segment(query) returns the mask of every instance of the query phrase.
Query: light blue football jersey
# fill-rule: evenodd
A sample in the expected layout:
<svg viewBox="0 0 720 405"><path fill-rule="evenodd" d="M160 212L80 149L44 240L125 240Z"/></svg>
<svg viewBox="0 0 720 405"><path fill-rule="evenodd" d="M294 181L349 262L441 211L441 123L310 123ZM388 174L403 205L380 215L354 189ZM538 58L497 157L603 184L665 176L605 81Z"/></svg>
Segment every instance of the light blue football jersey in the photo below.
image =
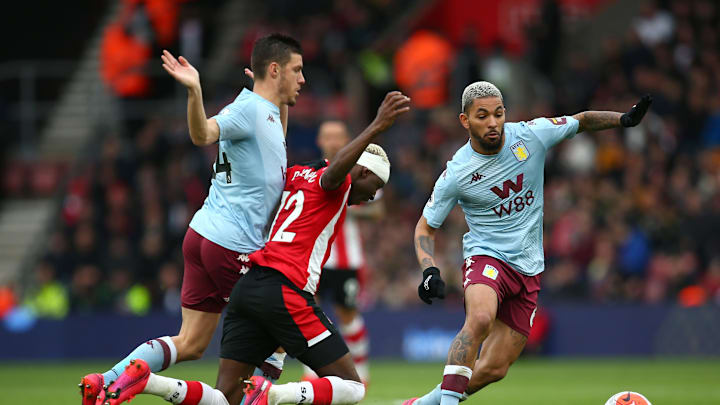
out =
<svg viewBox="0 0 720 405"><path fill-rule="evenodd" d="M458 150L436 182L433 192L423 211L423 215L432 228L440 227L454 206L459 203L463 211L470 231L463 236L463 258L475 255L486 255L505 261L521 274L533 276L544 271L543 232L543 196L544 166L547 150L562 140L574 136L577 132L579 122L574 118L567 116L556 118L539 118L528 122L508 123L504 124L505 142L501 150L495 155L483 155L474 151L469 142Z"/></svg>
<svg viewBox="0 0 720 405"><path fill-rule="evenodd" d="M215 117L219 127L218 157L214 165L214 174L207 198L190 223L190 227L207 239L230 250L248 254L264 247L270 221L282 193L287 165L285 138L277 106L251 91L244 89L233 102L220 111Z"/></svg>

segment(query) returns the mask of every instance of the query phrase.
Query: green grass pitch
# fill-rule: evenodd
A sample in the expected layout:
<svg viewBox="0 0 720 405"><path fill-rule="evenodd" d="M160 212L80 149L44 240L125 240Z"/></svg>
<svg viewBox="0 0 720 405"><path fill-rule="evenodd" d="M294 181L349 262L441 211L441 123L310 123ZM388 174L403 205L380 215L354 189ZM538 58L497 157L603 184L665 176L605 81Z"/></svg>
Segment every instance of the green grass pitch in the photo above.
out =
<svg viewBox="0 0 720 405"><path fill-rule="evenodd" d="M465 404L572 405L603 405L612 394L625 390L637 391L647 396L654 405L715 405L720 404L720 359L664 359L642 358L606 359L557 359L530 358L518 360L504 380L490 386L471 397ZM98 362L38 363L0 363L0 404L48 404L59 405L80 403L77 384L84 373L108 369L109 361ZM441 380L442 364L412 363L400 361L373 361L371 365L371 384L364 403L398 405L402 399L423 394L433 387ZM177 365L162 374L179 378L201 380L214 385L217 363L212 360ZM280 382L296 380L302 373L297 361L290 361ZM138 396L131 405L166 404L161 398L148 396Z"/></svg>

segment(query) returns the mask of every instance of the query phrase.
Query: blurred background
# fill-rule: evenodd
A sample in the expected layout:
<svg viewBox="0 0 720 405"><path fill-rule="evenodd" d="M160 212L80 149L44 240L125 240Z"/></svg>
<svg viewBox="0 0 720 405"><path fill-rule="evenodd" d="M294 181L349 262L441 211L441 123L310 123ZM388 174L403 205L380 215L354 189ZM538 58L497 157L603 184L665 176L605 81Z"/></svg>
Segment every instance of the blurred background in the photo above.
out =
<svg viewBox="0 0 720 405"><path fill-rule="evenodd" d="M380 140L390 156L394 171L382 197L386 213L381 220L361 222L367 264L361 299L371 337L371 354L417 360L444 360L448 343L462 324L461 238L467 227L459 207L452 212L439 234L436 251L450 292L444 301L427 308L416 296L420 276L412 241L413 230L438 174L468 136L458 122L462 89L474 80L491 80L504 94L509 122L571 114L587 109L627 111L642 94L651 93L655 102L640 127L582 134L557 146L547 159L545 194L545 269L540 307L527 351L541 356L720 355L720 5L714 0L631 1L627 0L316 0L80 0L73 2L17 2L15 16L2 24L4 42L0 64L0 168L0 342L0 360L109 358L123 355L144 339L178 331L182 271L181 242L190 219L206 197L216 148L192 146L186 125L186 92L162 70L159 56L163 48L184 56L200 71L207 113L212 116L250 84L244 74L254 39L279 30L301 41L307 82L289 116L288 164L319 158L315 138L319 124L326 119L344 120L356 135L371 121L385 92L399 88L413 99L414 109ZM112 344L101 337L105 326L114 324ZM217 341L206 356L217 356Z"/></svg>

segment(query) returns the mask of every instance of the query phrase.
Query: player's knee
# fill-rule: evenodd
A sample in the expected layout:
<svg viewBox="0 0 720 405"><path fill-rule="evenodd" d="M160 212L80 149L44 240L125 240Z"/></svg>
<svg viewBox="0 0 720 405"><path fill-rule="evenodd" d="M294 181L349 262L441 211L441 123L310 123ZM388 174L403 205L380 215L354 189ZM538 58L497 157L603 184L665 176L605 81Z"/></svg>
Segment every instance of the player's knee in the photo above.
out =
<svg viewBox="0 0 720 405"><path fill-rule="evenodd" d="M484 334L488 332L494 321L490 315L486 313L478 313L467 316L466 324L475 335L480 335Z"/></svg>

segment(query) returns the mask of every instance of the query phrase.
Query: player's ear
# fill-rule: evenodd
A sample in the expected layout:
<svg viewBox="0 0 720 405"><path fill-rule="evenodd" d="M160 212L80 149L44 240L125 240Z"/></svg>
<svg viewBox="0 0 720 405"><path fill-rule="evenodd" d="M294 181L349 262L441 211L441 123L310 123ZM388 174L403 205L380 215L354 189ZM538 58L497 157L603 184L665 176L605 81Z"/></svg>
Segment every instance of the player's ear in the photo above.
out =
<svg viewBox="0 0 720 405"><path fill-rule="evenodd" d="M469 129L469 117L464 112L459 115L459 119L461 124L465 129Z"/></svg>
<svg viewBox="0 0 720 405"><path fill-rule="evenodd" d="M271 62L268 67L268 70L272 78L276 78L279 74L280 69L280 65L276 62Z"/></svg>

